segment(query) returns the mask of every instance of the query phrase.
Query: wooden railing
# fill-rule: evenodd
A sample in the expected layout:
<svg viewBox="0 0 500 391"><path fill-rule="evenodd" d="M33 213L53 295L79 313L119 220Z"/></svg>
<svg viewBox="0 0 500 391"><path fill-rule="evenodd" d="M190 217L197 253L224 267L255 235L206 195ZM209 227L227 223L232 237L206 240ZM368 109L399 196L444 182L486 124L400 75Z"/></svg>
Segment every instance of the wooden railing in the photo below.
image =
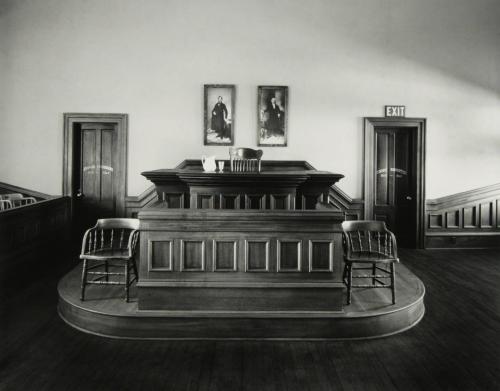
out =
<svg viewBox="0 0 500 391"><path fill-rule="evenodd" d="M55 197L48 199L42 199L39 195L39 202L7 210L0 212L0 289L6 289L11 286L17 286L33 277L41 269L49 267L65 250L69 241L70 229L70 199L66 197Z"/></svg>

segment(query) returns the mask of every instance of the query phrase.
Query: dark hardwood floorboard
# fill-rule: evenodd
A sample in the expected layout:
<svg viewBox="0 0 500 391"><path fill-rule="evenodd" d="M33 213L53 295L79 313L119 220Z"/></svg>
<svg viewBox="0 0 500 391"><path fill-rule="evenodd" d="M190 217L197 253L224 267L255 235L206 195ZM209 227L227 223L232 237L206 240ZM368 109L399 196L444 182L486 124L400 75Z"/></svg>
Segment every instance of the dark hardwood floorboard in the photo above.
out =
<svg viewBox="0 0 500 391"><path fill-rule="evenodd" d="M57 315L57 282L71 267L59 266L27 287L0 299L1 313L0 390L170 390L428 390L500 390L500 255L499 251L449 250L401 250L401 261L423 281L426 287L426 314L419 324L406 332L390 337L371 340L314 342L262 341L165 341L115 340L82 333L66 325Z"/></svg>

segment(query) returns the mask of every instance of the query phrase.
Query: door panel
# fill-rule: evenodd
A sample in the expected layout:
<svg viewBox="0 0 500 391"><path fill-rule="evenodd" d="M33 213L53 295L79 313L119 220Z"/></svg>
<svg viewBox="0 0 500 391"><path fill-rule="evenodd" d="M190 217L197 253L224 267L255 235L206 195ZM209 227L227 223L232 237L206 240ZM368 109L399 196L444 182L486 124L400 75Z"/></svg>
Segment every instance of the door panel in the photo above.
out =
<svg viewBox="0 0 500 391"><path fill-rule="evenodd" d="M114 169L115 165L113 161L114 155L113 151L114 141L114 129L102 129L101 134L101 151L100 174L101 191L100 192L100 201L102 212L107 217L111 217L116 215L116 211L114 186Z"/></svg>
<svg viewBox="0 0 500 391"><path fill-rule="evenodd" d="M375 203L380 206L387 205L391 205L391 184L390 182L391 178L388 174L389 167L395 164L389 160L393 156L393 148L394 138L391 133L379 132L376 135L377 154L376 155L377 160L375 169L376 171L376 194Z"/></svg>
<svg viewBox="0 0 500 391"><path fill-rule="evenodd" d="M374 215L375 219L385 221L390 229L396 234L399 244L404 247L415 247L416 243L415 163L415 142L412 129L404 128L375 128L375 196Z"/></svg>
<svg viewBox="0 0 500 391"><path fill-rule="evenodd" d="M78 237L88 228L96 224L97 219L116 216L116 188L117 184L115 179L116 163L116 128L115 124L99 123L85 123L80 125L76 135L74 170L74 204L73 202L76 233Z"/></svg>
<svg viewBox="0 0 500 391"><path fill-rule="evenodd" d="M84 193L87 197L86 204L90 203L95 197L97 193L95 171L97 162L96 161L97 134L96 134L95 130L88 129L90 130L82 130L81 139L81 158L82 162L80 170L81 170L81 184L79 187L79 191Z"/></svg>

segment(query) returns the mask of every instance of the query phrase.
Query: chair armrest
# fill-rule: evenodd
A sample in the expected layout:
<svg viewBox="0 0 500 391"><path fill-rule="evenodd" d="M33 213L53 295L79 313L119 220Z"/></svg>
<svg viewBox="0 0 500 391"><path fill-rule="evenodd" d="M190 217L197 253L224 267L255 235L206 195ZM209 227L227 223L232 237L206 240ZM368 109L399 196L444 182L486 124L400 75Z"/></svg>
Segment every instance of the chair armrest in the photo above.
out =
<svg viewBox="0 0 500 391"><path fill-rule="evenodd" d="M83 238L81 251L81 255L83 255L85 254L85 250L93 232L95 232L97 229L97 225L93 227L86 230L86 231Z"/></svg>
<svg viewBox="0 0 500 391"><path fill-rule="evenodd" d="M387 255L393 258L398 258L397 245L396 237L392 232L387 229L383 231L377 231L381 234L385 234L384 240L384 244L383 244L385 248L384 252L390 250ZM351 236L344 231L343 234L343 243L344 257L348 260L355 259L358 257L353 256L353 252L357 253L358 250L354 248L353 239ZM377 251L375 250L370 250L366 246L362 251L367 253L371 252L376 255ZM381 245L379 242L379 246Z"/></svg>
<svg viewBox="0 0 500 391"><path fill-rule="evenodd" d="M135 250L139 233L139 230L134 230L130 233L127 247L129 252L129 256L131 257L135 254Z"/></svg>
<svg viewBox="0 0 500 391"><path fill-rule="evenodd" d="M389 235L391 239L391 243L393 248L393 257L399 259L398 256L397 245L397 241L395 236L394 233L387 229L386 228L386 233L389 234Z"/></svg>
<svg viewBox="0 0 500 391"><path fill-rule="evenodd" d="M343 247L344 257L348 259L351 258L352 252L351 253L352 247L351 239L344 231L342 234L343 238L342 243L343 243Z"/></svg>

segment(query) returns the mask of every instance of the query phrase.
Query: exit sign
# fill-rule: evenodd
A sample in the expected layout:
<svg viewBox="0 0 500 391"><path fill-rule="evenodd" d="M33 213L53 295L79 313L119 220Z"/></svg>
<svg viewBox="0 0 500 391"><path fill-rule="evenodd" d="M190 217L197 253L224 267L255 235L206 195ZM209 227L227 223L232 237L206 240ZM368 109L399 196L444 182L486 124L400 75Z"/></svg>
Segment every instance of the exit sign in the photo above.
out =
<svg viewBox="0 0 500 391"><path fill-rule="evenodd" d="M388 117L405 117L405 106L394 106L390 105L392 106L385 106L385 116Z"/></svg>

